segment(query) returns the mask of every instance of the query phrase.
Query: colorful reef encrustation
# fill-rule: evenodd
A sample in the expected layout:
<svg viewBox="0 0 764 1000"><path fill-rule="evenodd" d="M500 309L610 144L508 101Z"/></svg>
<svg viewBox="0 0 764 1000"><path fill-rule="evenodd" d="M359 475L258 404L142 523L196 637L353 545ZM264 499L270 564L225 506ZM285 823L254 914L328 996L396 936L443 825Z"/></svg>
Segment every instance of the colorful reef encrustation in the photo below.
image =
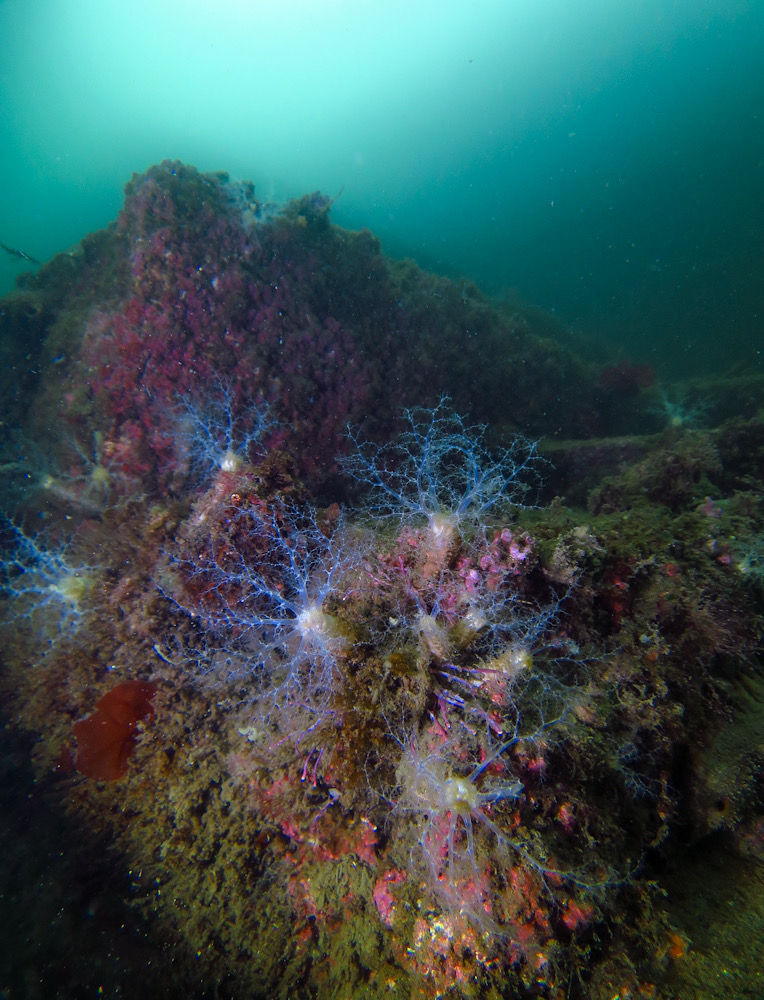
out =
<svg viewBox="0 0 764 1000"><path fill-rule="evenodd" d="M386 258L372 234L344 232L329 221L331 201L318 193L280 207L259 202L252 186L169 161L130 181L117 223L22 280L0 315L9 361L3 373L2 611L5 699L16 728L35 735L34 765L47 793L95 838L107 838L133 881L133 898L174 943L176 970L190 953L203 988L229 997L687 997L709 973L689 915L666 900L663 880L680 870L687 849L717 848L761 866L764 841L764 688L759 669L764 574L761 387L753 376L663 387L647 367L624 357L586 362L527 315L486 300L477 289Z"/></svg>

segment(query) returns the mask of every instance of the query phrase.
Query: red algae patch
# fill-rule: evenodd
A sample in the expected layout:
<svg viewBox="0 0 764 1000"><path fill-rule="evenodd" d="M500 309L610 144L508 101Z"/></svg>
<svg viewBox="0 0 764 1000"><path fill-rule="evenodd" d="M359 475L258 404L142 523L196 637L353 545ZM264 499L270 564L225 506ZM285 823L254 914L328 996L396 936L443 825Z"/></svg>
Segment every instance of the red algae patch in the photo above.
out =
<svg viewBox="0 0 764 1000"><path fill-rule="evenodd" d="M137 725L140 721L155 716L152 702L157 690L155 685L140 681L126 681L111 689L96 704L96 712L74 724L73 728L77 743L75 764L80 773L89 778L107 781L117 780L125 775L129 758L135 746Z"/></svg>

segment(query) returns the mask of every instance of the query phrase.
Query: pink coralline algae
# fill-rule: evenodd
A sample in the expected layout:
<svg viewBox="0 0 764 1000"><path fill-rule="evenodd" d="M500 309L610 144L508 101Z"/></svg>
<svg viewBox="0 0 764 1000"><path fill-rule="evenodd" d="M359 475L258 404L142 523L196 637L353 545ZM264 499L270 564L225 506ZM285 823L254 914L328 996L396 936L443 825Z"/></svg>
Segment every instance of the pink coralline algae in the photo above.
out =
<svg viewBox="0 0 764 1000"><path fill-rule="evenodd" d="M396 909L396 899L391 891L390 887L406 880L408 874L403 870L392 868L381 875L376 881L373 892L373 899L382 921L388 928L392 927Z"/></svg>
<svg viewBox="0 0 764 1000"><path fill-rule="evenodd" d="M184 461L174 417L180 399L202 400L223 379L235 407L244 399L261 399L272 406L284 430L283 441L301 456L302 472L320 478L333 470L348 421L359 419L375 379L356 335L325 306L317 310L312 241L322 233L322 212L300 225L291 225L285 216L271 217L249 232L244 228L240 206L232 197L228 185L176 164L166 164L132 180L116 229L130 260L130 277L122 300L92 312L82 348L83 371L102 419L106 417L104 455L123 473L154 481L161 490L172 483ZM77 422L82 405L81 392L71 392L67 419Z"/></svg>

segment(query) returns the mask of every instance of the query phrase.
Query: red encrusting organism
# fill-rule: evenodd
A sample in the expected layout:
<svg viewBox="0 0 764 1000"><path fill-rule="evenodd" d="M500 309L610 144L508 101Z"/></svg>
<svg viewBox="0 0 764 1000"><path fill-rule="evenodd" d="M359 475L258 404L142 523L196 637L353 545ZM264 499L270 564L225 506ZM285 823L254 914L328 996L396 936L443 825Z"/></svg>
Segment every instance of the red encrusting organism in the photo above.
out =
<svg viewBox="0 0 764 1000"><path fill-rule="evenodd" d="M125 775L128 761L136 742L138 723L155 715L152 702L158 688L151 683L134 680L122 682L102 696L96 704L96 710L91 715L74 723L73 729L77 742L75 764L80 773L89 778L107 781L117 780Z"/></svg>

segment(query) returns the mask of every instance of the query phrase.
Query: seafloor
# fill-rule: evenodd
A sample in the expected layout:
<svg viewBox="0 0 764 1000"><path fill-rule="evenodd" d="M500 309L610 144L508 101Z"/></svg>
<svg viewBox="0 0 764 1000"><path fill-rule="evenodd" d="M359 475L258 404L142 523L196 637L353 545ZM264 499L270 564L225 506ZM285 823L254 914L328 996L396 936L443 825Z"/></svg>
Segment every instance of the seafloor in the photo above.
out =
<svg viewBox="0 0 764 1000"><path fill-rule="evenodd" d="M742 371L662 385L649 367L582 347L540 315L489 301L475 288L384 257L375 237L331 225L331 201L317 193L282 207L262 204L250 186L169 161L130 181L118 222L30 274L0 304L2 432L2 810L0 995L7 998L125 996L245 998L456 997L761 997L764 930L764 681L761 669L764 551L762 376Z"/></svg>

